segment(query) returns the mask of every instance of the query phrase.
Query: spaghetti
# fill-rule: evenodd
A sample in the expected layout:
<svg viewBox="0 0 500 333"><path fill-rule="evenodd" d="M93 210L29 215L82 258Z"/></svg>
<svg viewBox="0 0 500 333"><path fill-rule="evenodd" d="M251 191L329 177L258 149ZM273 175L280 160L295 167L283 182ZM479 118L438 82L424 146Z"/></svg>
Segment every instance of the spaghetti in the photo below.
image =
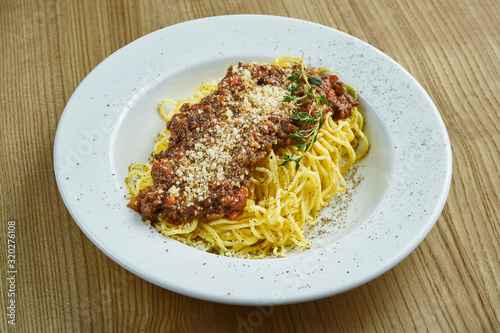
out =
<svg viewBox="0 0 500 333"><path fill-rule="evenodd" d="M225 89L222 82L226 80L236 86L246 87L245 94L235 99L242 101L237 106L250 111L242 115L247 119L255 112L259 113L259 127L252 127L257 144L251 142L239 150L231 146L232 152L239 156L248 157L240 152L256 144L253 154L260 154L263 145L269 148L265 155L253 165L242 171L235 177L234 161L228 165L205 165L214 170L213 177L199 187L191 202L186 198L191 191L188 185L174 184L167 176L171 174L171 165L158 163L188 151L174 162L181 167L190 157L201 152L190 148L209 140L210 134L198 134L196 142L186 144L177 150L173 146L181 141L179 134L173 133L167 128L160 134L154 147L154 163L135 163L130 166L126 182L129 189L130 207L141 213L145 222L150 223L162 234L203 250L223 255L247 258L261 258L271 254L277 257L283 257L288 249L295 247L306 249L311 246L303 231L305 224L315 225L320 210L337 193L346 191L346 184L343 174L368 152L369 141L363 132L363 118L356 106L357 94L354 88L343 84L326 68L312 69L307 72L320 77L323 83L318 92L325 95L326 102L323 108L322 123L310 148L300 161L300 166L285 162L284 156L298 156L302 153L292 139L300 125L289 121L294 109L316 114L321 105L305 107L303 97L297 102L283 102L283 89L278 89L280 85L290 89L291 83L282 79L283 74L297 73L299 66L305 67L302 59L285 55L266 67L240 63L236 68L230 67L226 76L219 84L203 84L197 87L192 97L175 101L166 99L160 103L158 110L163 119L172 127L173 122L181 123L180 116L183 112L197 111L203 116L200 106ZM203 186L210 185L207 190L223 188L222 173L231 174L234 179L243 179L240 184L226 185L237 199L226 203L225 197L213 199L218 205L231 208L224 210L213 210L210 205L206 215L192 209L191 217L179 222L173 212L181 199L187 202L184 207L211 200ZM197 182L204 174L199 166L207 163L203 155L212 154L212 148L202 147L202 162L173 170L179 175L189 171L194 174ZM219 112L228 123L240 121L230 107ZM261 138L266 132L258 131L262 126L275 136L284 131L278 139L274 138L268 142ZM162 206L172 207L172 211L162 212L151 201L162 199ZM221 131L237 132L236 128L217 124ZM224 143L219 143L222 150L215 152L223 157L227 150ZM162 179L169 185L158 190L158 184ZM276 116L271 110L280 109L285 116ZM297 97L305 92L297 85ZM260 98L255 92L272 94ZM168 103L174 108L167 113L165 107ZM155 196L148 200L148 193L154 192ZM212 127L204 129L214 134ZM271 68L282 75L272 74ZM279 100L273 99L276 95L280 96Z"/></svg>

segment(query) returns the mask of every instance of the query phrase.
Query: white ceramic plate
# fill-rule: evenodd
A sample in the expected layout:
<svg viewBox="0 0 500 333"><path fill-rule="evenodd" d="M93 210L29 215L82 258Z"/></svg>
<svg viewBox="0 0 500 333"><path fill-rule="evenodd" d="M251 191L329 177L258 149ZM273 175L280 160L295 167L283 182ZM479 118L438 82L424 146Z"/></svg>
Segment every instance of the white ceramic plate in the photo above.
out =
<svg viewBox="0 0 500 333"><path fill-rule="evenodd" d="M444 124L433 102L414 78L395 62L373 47L349 35L318 24L282 17L245 15L215 17L187 22L165 28L147 35L122 48L107 58L90 73L75 91L62 114L55 139L54 156L56 179L64 202L79 227L108 256L131 272L157 285L185 295L218 302L241 304L280 304L312 300L340 293L365 283L388 271L415 249L433 227L444 206L451 180L451 149ZM366 118L366 130L372 145L369 153L360 163L357 173L349 177L362 182L323 211L322 216L335 221L310 230L314 248L305 252L293 253L282 259L249 260L229 258L205 253L164 237L142 223L139 215L126 207L124 178L129 164L135 161L146 161L151 153L155 136L165 127L156 111L159 100L190 96L196 84L222 77L229 65L249 61L266 62L285 54L300 56L304 51L307 63L316 67L327 66L333 69L343 81L357 87Z"/></svg>

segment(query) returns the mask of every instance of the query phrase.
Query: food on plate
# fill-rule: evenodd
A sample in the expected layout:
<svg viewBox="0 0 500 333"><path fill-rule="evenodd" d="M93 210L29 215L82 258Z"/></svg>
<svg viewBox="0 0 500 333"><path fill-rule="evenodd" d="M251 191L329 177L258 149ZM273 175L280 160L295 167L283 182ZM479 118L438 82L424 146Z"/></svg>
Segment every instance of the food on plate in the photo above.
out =
<svg viewBox="0 0 500 333"><path fill-rule="evenodd" d="M161 233L195 247L218 254L246 258L257 258L271 255L282 257L292 247L306 249L310 246L303 229L305 224L315 224L319 212L335 194L347 190L343 174L368 152L369 142L363 131L363 116L359 113L356 89L344 84L327 68L308 68L301 57L283 56L268 64L244 63L229 67L225 76L217 83L205 83L197 87L192 97L177 101L165 100L159 104L159 113L167 123L164 131L158 135L151 163L135 163L130 166L126 182L129 189L129 207L140 213L143 221L153 226ZM166 112L166 105L171 105L172 111Z"/></svg>

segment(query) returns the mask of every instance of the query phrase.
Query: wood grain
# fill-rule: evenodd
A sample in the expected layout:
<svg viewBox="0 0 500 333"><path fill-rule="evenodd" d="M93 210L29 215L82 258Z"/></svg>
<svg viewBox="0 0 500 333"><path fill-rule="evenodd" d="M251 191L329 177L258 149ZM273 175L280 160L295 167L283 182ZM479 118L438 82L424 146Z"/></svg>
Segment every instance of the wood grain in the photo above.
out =
<svg viewBox="0 0 500 333"><path fill-rule="evenodd" d="M197 332L337 332L500 332L500 194L500 113L498 109L500 86L500 26L495 18L500 17L500 2L493 0L468 1L436 0L397 2L386 0L324 1L264 1L258 0L196 1L65 1L0 1L1 74L0 83L1 123L0 179L1 207L0 221L2 273L7 259L7 221L16 221L17 306L16 327L8 324L6 272L1 274L0 330L27 332L133 332L138 331ZM338 29L366 41L395 59L417 79L435 102L447 127L452 145L454 169L448 202L434 229L414 252L388 273L360 287L340 295L308 303L271 307L232 306L197 300L159 288L129 273L107 257L91 243L72 220L58 193L53 170L52 153L57 124L66 103L77 86L92 69L117 49L152 31L191 19L228 14L265 14L287 16L308 20Z"/></svg>

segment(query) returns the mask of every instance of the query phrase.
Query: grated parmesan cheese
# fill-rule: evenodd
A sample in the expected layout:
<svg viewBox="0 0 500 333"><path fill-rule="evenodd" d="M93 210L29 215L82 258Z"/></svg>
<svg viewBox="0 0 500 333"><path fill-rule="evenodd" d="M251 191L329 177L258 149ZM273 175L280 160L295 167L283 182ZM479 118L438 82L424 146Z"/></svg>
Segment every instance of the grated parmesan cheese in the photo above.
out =
<svg viewBox="0 0 500 333"><path fill-rule="evenodd" d="M275 116L289 116L294 107L291 103L282 101L287 89L286 84L279 85L259 85L248 68L232 68L233 73L239 75L241 79L242 98L236 98L231 95L225 95L227 107L216 112L226 117L228 121L219 121L212 119L210 128L203 133L199 133L199 128L194 129L200 135L198 141L177 161L175 173L180 179L170 188L169 193L181 196L186 202L189 207L206 199L213 184L231 173L231 169L236 155L246 153L254 149L259 149L259 144L252 135L264 122ZM233 186L239 186L238 181L243 181L249 172L245 169L242 174L237 175L229 182ZM282 79L286 82L286 74L291 74L286 72ZM201 107L196 113L202 114Z"/></svg>

